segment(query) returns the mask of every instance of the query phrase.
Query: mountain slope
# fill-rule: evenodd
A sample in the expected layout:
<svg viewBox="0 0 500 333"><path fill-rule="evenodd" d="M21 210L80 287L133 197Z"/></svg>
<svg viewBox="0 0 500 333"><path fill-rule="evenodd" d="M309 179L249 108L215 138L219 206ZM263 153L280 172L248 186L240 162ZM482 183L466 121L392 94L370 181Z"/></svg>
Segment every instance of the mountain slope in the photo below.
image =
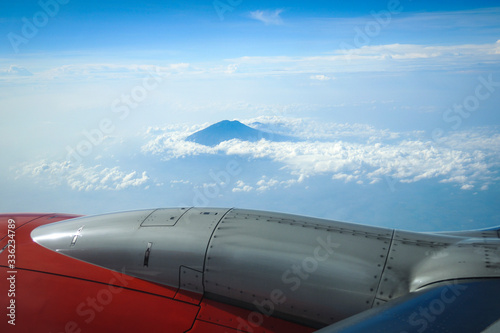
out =
<svg viewBox="0 0 500 333"><path fill-rule="evenodd" d="M294 138L258 130L245 125L238 121L232 121L224 120L192 134L186 138L186 140L209 146L215 146L224 141L227 141L232 139L236 139L253 142L263 139L270 141L295 141Z"/></svg>

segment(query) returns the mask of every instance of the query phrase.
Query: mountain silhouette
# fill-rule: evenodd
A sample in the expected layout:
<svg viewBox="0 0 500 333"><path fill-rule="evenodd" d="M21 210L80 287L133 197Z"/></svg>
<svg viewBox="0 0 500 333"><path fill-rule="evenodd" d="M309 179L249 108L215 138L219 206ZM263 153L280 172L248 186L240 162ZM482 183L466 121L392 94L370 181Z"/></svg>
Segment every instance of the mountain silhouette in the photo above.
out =
<svg viewBox="0 0 500 333"><path fill-rule="evenodd" d="M236 139L253 142L263 139L270 141L296 141L294 138L286 136L258 130L245 125L238 121L234 121L224 120L192 134L186 138L186 140L209 146L215 146L224 141Z"/></svg>

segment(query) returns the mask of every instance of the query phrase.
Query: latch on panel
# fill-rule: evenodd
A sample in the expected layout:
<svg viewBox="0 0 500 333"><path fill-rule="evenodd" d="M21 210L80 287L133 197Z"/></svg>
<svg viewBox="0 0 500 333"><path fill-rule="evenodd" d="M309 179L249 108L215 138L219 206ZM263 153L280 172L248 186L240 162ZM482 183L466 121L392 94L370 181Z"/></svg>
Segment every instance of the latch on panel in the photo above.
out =
<svg viewBox="0 0 500 333"><path fill-rule="evenodd" d="M151 251L152 243L153 242L148 242L148 245L144 255L144 267L148 267L149 263L149 259Z"/></svg>
<svg viewBox="0 0 500 333"><path fill-rule="evenodd" d="M71 242L70 246L74 246L75 245L77 241L79 236L81 236L81 233L84 227L85 226L81 226L74 235Z"/></svg>

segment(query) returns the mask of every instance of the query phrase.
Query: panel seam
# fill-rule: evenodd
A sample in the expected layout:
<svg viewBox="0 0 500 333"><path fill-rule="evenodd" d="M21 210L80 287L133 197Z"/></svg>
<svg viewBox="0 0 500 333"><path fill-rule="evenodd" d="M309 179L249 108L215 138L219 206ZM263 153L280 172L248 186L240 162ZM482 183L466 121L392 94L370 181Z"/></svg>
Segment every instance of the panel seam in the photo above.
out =
<svg viewBox="0 0 500 333"><path fill-rule="evenodd" d="M394 242L395 229L392 230L391 240L390 244L387 250L385 261L382 270L380 274L380 278L377 286L371 306L372 309L378 296L379 291L381 286L384 273L385 273L388 261Z"/></svg>
<svg viewBox="0 0 500 333"><path fill-rule="evenodd" d="M229 212L230 212L235 208L230 208L224 213L213 229L206 247L204 259L203 264L202 275L202 279L203 293L205 293L205 281L206 267L209 249L210 246L214 237L215 233L223 219L227 216Z"/></svg>

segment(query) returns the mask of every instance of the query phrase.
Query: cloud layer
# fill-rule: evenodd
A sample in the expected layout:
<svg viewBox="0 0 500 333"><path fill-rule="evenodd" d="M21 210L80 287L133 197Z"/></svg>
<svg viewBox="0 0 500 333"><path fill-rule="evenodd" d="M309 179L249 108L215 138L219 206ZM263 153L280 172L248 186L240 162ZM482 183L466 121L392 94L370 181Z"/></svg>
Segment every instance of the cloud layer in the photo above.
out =
<svg viewBox="0 0 500 333"><path fill-rule="evenodd" d="M418 70L465 70L469 68L477 68L478 64L496 66L500 56L500 40L493 43L480 44L431 45L419 44L405 44L401 43L357 46L346 43L326 52L297 56L280 55L272 56L243 56L227 59L219 59L213 62L193 63L176 63L160 66L149 63L126 63L122 64L104 63L75 63L55 67L47 66L39 68L35 71L30 71L23 66L13 65L7 68L0 68L0 79L11 80L17 77L29 77L34 82L52 80L101 80L105 79L117 80L142 78L149 75L167 77L172 75L193 78L217 78L237 75L242 77L253 76L299 75L306 74L308 79L320 81L332 81L338 73L379 72L412 72ZM257 11L252 13L252 17L267 24L281 24L280 10L273 12Z"/></svg>
<svg viewBox="0 0 500 333"><path fill-rule="evenodd" d="M384 181L388 182L415 183L424 180L433 180L437 183L451 184L463 190L485 190L500 179L497 173L500 163L500 135L493 130L485 128L453 132L436 142L429 139L421 132L394 132L363 124L320 123L313 120L272 116L240 120L250 126L268 132L293 136L298 139L293 142L276 142L264 139L257 142L251 142L232 139L211 147L184 140L191 134L210 124L192 126L178 125L150 128L143 134L141 151L129 151L130 155L137 157L120 158L121 165L132 171L123 171L110 161L99 160L100 165L75 165L68 161L57 162L41 161L22 165L17 172L17 178L27 178L52 186L66 186L77 191L120 190L143 187L147 188L151 185L186 177L186 174L172 174L168 180L151 167L174 161L194 166L203 163L197 158L211 156L216 159L232 158L236 157L259 162L263 173L248 173L246 178L233 179L233 192L265 191L303 183L306 179L318 176L328 177L334 182L371 185ZM119 155L119 144L107 148L109 154ZM182 183L190 186L198 181L191 177ZM134 171L136 163L141 163L144 172ZM147 175L152 173L154 181Z"/></svg>
<svg viewBox="0 0 500 333"><path fill-rule="evenodd" d="M39 182L44 182L51 186L67 185L72 189L78 191L113 190L121 190L133 187L138 187L147 184L149 178L144 170L139 176L136 171L126 172L122 171L117 167L108 168L98 165L91 167L86 167L82 165L74 166L69 161L61 162L53 162L39 161L39 162L24 165L17 173L17 177L26 177L35 179Z"/></svg>
<svg viewBox="0 0 500 333"><path fill-rule="evenodd" d="M304 140L297 142L274 142L266 140L251 142L236 140L225 141L214 147L208 147L183 140L191 132L185 129L176 131L171 128L158 135L159 129L142 148L144 153L154 155L166 160L206 154L233 156L243 156L253 159L265 159L282 164L289 173L299 179L321 175L329 175L334 181L355 182L362 184L373 184L388 178L404 183L411 183L426 179L434 179L443 183L453 183L465 190L476 189L487 190L488 184L497 180L496 169L500 164L499 148L500 142L500 135L486 132L457 132L443 139L439 144L423 137L421 132L397 133L386 130L378 130L370 126L358 124L324 124L296 119L286 119L274 117L263 117L246 121L250 124L258 123L264 129L273 129L277 132L291 134ZM263 190L277 185L278 180L263 180L255 184L238 183L233 191L237 192L258 189Z"/></svg>
<svg viewBox="0 0 500 333"><path fill-rule="evenodd" d="M21 66L13 65L12 65L8 68L4 69L0 69L0 76L32 76L33 74L26 68Z"/></svg>

